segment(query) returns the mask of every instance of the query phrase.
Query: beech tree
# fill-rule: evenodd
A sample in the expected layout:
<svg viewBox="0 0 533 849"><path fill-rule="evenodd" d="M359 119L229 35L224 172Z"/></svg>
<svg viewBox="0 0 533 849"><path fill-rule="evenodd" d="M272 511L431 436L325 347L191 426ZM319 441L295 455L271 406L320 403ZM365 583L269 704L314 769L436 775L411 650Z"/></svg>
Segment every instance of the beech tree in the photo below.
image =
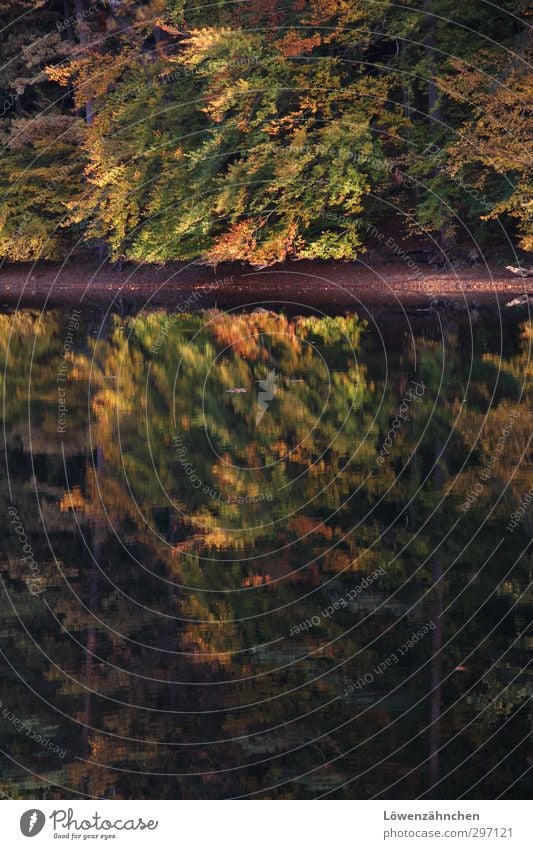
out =
<svg viewBox="0 0 533 849"><path fill-rule="evenodd" d="M53 1L43 4L1 2L0 17L7 39L6 60L0 73L4 107L0 111L0 255L12 260L63 256L70 250L90 247L138 261L201 260L212 263L238 259L262 266L289 258L353 259L365 250L370 228L393 222L401 234L413 229L434 235L445 250L474 236L484 245L505 233L523 251L531 250L531 158L529 154L531 81L527 8L523 0L502 0L498 7L447 0L408 0L404 3L324 0L204 4L179 0Z"/></svg>

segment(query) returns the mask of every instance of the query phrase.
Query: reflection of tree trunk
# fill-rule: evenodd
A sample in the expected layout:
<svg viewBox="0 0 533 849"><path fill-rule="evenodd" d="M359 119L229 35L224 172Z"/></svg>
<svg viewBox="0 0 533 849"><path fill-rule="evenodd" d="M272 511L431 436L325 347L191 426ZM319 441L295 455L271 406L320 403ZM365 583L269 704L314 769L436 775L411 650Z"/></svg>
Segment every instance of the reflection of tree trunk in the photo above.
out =
<svg viewBox="0 0 533 849"><path fill-rule="evenodd" d="M92 527L91 552L91 570L88 607L91 613L96 613L98 606L98 581L104 535L104 527L102 517L97 516ZM94 664L94 654L96 646L97 631L94 619L91 617L87 633L85 659L85 683L87 687L93 687L92 676ZM85 757L90 755L89 735L89 726L91 722L91 693L87 689L84 694L83 731L82 738ZM102 448L96 447L96 464L95 471L97 476L102 475L104 460Z"/></svg>
<svg viewBox="0 0 533 849"><path fill-rule="evenodd" d="M434 795L433 787L438 783L440 771L439 766L440 720L442 708L442 673L441 666L443 638L443 623L444 591L442 578L443 572L443 558L440 546L433 561L432 580L435 596L432 615L432 619L436 627L432 632L432 655L430 669L430 688L431 692L430 707L429 768L430 796ZM435 456L435 489L437 497L441 497L443 489L443 474L440 457L443 445L437 440ZM441 508L435 514L436 521L435 526L439 525L438 519L441 513Z"/></svg>
<svg viewBox="0 0 533 849"><path fill-rule="evenodd" d="M98 566L101 549L101 530L98 523L93 529L92 540L92 554L96 563L92 561L89 596L89 608L92 614L96 611L98 599ZM93 618L91 618L87 634L85 658L85 685L91 688L94 660L93 656L96 646L96 629ZM85 689L84 699L83 728L83 748L86 758L89 754L89 726L91 722L91 693Z"/></svg>
<svg viewBox="0 0 533 849"><path fill-rule="evenodd" d="M417 452L415 452L410 461L409 476L410 474L410 485L409 489L410 503L408 509L408 514L410 523L413 529L416 527L417 514L416 513L416 500L415 495L417 491Z"/></svg>
<svg viewBox="0 0 533 849"><path fill-rule="evenodd" d="M180 525L179 518L173 510L169 510L168 522L167 531L167 540L170 545L173 546L179 541L179 527Z"/></svg>

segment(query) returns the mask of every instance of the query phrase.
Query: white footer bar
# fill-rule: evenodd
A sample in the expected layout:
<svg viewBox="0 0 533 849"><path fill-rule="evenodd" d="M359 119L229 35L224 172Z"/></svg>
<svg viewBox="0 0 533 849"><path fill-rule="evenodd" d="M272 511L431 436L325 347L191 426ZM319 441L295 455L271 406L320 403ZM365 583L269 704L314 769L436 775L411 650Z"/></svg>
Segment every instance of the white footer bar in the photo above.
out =
<svg viewBox="0 0 533 849"><path fill-rule="evenodd" d="M473 847L495 847L525 849L533 846L532 828L526 813L527 803L519 801L489 801L455 802L450 800L427 802L395 801L215 801L31 801L6 801L2 803L2 845L9 847L37 847L84 845L127 847L183 847L187 849L316 849L331 847L342 849L373 849L377 847Z"/></svg>

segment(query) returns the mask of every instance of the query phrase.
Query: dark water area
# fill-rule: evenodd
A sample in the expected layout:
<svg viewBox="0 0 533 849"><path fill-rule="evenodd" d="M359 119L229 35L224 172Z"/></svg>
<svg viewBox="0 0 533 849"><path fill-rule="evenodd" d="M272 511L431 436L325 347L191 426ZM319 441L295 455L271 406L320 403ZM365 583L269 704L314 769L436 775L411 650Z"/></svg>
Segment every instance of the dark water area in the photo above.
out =
<svg viewBox="0 0 533 849"><path fill-rule="evenodd" d="M463 317L393 315L290 316L282 312L110 315L103 321L82 311L27 311L0 315L4 446L0 484L2 535L0 574L2 583L0 725L3 794L10 798L252 798L303 799L524 798L527 791L532 597L530 593L533 477L531 473L531 323L486 315Z"/></svg>

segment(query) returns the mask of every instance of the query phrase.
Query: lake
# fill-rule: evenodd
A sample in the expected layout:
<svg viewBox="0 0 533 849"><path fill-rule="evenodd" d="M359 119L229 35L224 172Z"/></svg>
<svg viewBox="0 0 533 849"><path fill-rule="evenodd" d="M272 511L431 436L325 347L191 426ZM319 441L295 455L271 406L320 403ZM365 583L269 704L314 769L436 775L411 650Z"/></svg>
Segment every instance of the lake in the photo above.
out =
<svg viewBox="0 0 533 849"><path fill-rule="evenodd" d="M526 797L531 597L531 324L523 317L428 312L299 316L261 310L250 312L95 314L81 307L56 311L19 311L0 315L4 444L0 495L3 520L0 721L3 795L13 798L154 798L397 799Z"/></svg>

